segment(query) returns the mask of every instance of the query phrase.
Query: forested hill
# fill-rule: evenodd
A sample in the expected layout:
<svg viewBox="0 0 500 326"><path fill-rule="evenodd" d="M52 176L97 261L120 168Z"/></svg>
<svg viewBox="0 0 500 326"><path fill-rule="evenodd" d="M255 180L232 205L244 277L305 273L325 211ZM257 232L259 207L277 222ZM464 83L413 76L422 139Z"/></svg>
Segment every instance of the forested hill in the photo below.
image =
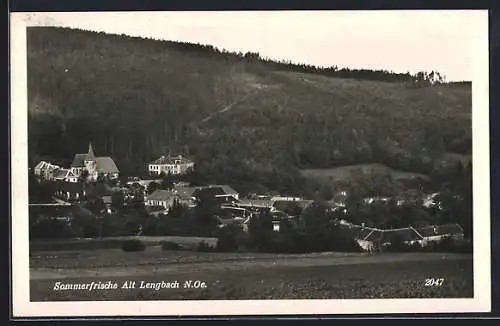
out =
<svg viewBox="0 0 500 326"><path fill-rule="evenodd" d="M166 152L187 153L194 158L200 171L222 182L235 178L255 181L262 175L262 183L293 183L293 177L301 169L316 169L366 163L381 163L400 170L429 173L446 152L471 154L471 83L433 85L414 84L414 76L379 71L336 69L319 69L309 66L263 60L256 54L237 54L217 51L213 47L145 39L52 27L34 27L28 29L29 152L31 165L43 156L69 164L75 152L86 152L89 140L93 142L96 154L113 156L124 173L144 172L144 163Z"/></svg>

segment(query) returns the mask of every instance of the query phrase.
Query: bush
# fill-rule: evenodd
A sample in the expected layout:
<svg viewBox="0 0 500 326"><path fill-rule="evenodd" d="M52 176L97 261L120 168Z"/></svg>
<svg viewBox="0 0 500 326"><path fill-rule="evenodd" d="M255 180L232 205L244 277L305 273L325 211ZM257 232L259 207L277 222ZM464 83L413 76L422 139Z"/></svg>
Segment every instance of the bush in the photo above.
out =
<svg viewBox="0 0 500 326"><path fill-rule="evenodd" d="M214 248L208 245L205 241L201 241L198 245L197 251L200 252L209 252L213 251Z"/></svg>
<svg viewBox="0 0 500 326"><path fill-rule="evenodd" d="M126 252L133 252L144 251L146 247L144 243L142 241L134 239L135 240L127 240L122 243L122 250Z"/></svg>
<svg viewBox="0 0 500 326"><path fill-rule="evenodd" d="M163 250L178 250L182 249L181 245L178 244L178 243L170 241L161 241L161 245Z"/></svg>
<svg viewBox="0 0 500 326"><path fill-rule="evenodd" d="M223 252L235 252L237 251L239 246L238 244L237 237L237 232L239 231L232 227L224 227L224 228L220 230L217 241L216 247L216 251Z"/></svg>

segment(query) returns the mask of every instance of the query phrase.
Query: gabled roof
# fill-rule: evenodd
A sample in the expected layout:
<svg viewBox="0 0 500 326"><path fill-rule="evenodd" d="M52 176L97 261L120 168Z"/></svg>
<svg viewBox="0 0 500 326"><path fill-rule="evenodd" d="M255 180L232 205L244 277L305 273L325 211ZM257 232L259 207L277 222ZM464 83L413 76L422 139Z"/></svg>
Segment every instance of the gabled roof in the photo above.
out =
<svg viewBox="0 0 500 326"><path fill-rule="evenodd" d="M84 167L84 162L87 154L75 154L73 161L71 165L71 167Z"/></svg>
<svg viewBox="0 0 500 326"><path fill-rule="evenodd" d="M193 196L197 197L203 192L212 194L214 197L218 195L223 195L225 194L223 189L220 187L208 187L204 188L200 188L196 189L193 193Z"/></svg>
<svg viewBox="0 0 500 326"><path fill-rule="evenodd" d="M189 198L194 197L193 195L197 188L193 187L176 187L174 191L179 195L185 197L185 198Z"/></svg>
<svg viewBox="0 0 500 326"><path fill-rule="evenodd" d="M89 161L94 160L95 160L96 157L95 156L93 148L91 143L89 141L89 146L88 151L86 155L86 158L85 159Z"/></svg>
<svg viewBox="0 0 500 326"><path fill-rule="evenodd" d="M75 177L75 175L70 171L72 170L66 169L57 169L54 174L54 178L58 179L62 179L70 177Z"/></svg>
<svg viewBox="0 0 500 326"><path fill-rule="evenodd" d="M159 190L157 190L148 196L147 195L147 200L151 200L164 201L169 200L173 197L176 196L175 193L169 190L157 189Z"/></svg>
<svg viewBox="0 0 500 326"><path fill-rule="evenodd" d="M239 193L234 189L228 185L212 185L208 187L217 187L221 188L225 195L238 195Z"/></svg>
<svg viewBox="0 0 500 326"><path fill-rule="evenodd" d="M119 171L115 163L111 157L97 157L96 160L97 165L97 169L99 173L119 173Z"/></svg>
<svg viewBox="0 0 500 326"><path fill-rule="evenodd" d="M176 164L175 161L180 161L180 165L181 164L193 163L193 161L181 155L173 155L175 156L168 155L164 155L159 158L149 163L150 164L160 165L169 164Z"/></svg>
<svg viewBox="0 0 500 326"><path fill-rule="evenodd" d="M48 163L44 161L40 161L34 168L35 169L43 169Z"/></svg>
<svg viewBox="0 0 500 326"><path fill-rule="evenodd" d="M269 208L273 206L273 202L271 200L257 199L243 199L238 201L237 205L245 206L262 207L269 207Z"/></svg>
<svg viewBox="0 0 500 326"><path fill-rule="evenodd" d="M456 224L446 224L442 225L428 226L416 229L416 231L424 237L436 236L450 234L461 234L464 232L462 227L460 225Z"/></svg>

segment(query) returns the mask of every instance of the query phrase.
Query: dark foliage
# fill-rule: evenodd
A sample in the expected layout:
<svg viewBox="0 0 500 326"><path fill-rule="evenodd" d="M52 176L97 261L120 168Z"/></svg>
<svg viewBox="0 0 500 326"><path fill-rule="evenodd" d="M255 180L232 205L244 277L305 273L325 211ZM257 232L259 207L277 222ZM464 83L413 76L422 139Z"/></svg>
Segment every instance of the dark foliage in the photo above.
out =
<svg viewBox="0 0 500 326"><path fill-rule="evenodd" d="M144 251L146 247L144 243L142 241L135 239L130 239L132 240L127 240L122 243L122 250L126 252L133 252Z"/></svg>
<svg viewBox="0 0 500 326"><path fill-rule="evenodd" d="M198 244L197 251L200 252L211 252L215 251L215 248L212 247L204 241L202 241Z"/></svg>
<svg viewBox="0 0 500 326"><path fill-rule="evenodd" d="M169 241L161 241L161 246L163 250L178 250L182 249L182 246L175 242Z"/></svg>
<svg viewBox="0 0 500 326"><path fill-rule="evenodd" d="M230 53L208 46L171 42L164 42L58 28L36 28L28 29L28 54L29 150L30 164L36 164L42 156L68 165L74 154L85 150L89 140L93 141L97 155L109 155L114 158L123 174L141 175L146 171L143 164L167 152L188 152L197 162L197 171L188 177L196 183L230 182L246 191L265 188L291 194L303 194L310 188L309 181L300 175L299 170L307 168L328 168L376 161L399 170L428 173L445 152L471 153L471 85L443 85L430 87L427 82L414 84L416 80L427 80L430 76L414 76L381 71L340 69L336 67L322 69L308 65L268 61L253 53ZM330 190L322 191L323 200L331 196Z"/></svg>

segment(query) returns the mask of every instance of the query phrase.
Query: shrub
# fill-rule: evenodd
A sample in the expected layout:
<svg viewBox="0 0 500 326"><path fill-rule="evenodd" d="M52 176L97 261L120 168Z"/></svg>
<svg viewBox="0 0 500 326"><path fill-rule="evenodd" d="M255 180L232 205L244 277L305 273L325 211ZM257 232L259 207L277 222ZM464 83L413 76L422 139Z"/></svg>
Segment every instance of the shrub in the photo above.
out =
<svg viewBox="0 0 500 326"><path fill-rule="evenodd" d="M144 251L146 246L145 245L142 241L135 239L131 240L127 240L122 243L122 250L126 252L133 252Z"/></svg>
<svg viewBox="0 0 500 326"><path fill-rule="evenodd" d="M178 250L182 249L181 245L178 244L178 243L170 241L161 241L161 245L163 250Z"/></svg>
<svg viewBox="0 0 500 326"><path fill-rule="evenodd" d="M232 227L225 227L220 230L218 237L216 246L216 250L220 252L234 252L238 250L237 233L239 231Z"/></svg>
<svg viewBox="0 0 500 326"><path fill-rule="evenodd" d="M201 241L198 245L197 251L200 252L209 252L213 251L214 248L212 247L204 241Z"/></svg>

